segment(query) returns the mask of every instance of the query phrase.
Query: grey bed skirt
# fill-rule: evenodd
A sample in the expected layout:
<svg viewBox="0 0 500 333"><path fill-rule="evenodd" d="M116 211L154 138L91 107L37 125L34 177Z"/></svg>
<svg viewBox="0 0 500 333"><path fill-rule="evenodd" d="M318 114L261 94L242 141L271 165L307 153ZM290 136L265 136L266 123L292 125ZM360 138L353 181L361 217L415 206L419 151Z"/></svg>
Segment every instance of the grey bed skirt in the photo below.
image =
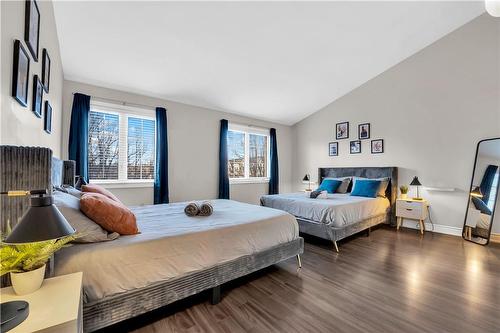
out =
<svg viewBox="0 0 500 333"><path fill-rule="evenodd" d="M205 290L219 286L226 282L230 281L303 253L304 243L303 238L300 237L293 241L273 247L267 250L235 259L212 267L205 270L195 272L170 280L156 283L147 287L107 297L97 301L84 304L83 309L83 326L85 332L91 332L156 309L201 292Z"/></svg>
<svg viewBox="0 0 500 333"><path fill-rule="evenodd" d="M334 241L338 241L352 235L365 230L376 225L383 223L390 223L391 219L391 214L382 214L377 216L357 222L341 228L332 227L325 224L303 219L297 218L299 225L300 232L318 237L324 239Z"/></svg>

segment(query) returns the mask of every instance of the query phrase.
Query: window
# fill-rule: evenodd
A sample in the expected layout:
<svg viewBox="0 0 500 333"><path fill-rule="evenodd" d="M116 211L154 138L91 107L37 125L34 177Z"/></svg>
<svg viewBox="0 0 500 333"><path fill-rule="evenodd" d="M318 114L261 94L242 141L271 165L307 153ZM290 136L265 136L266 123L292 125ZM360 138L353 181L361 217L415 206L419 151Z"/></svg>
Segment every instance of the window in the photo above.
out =
<svg viewBox="0 0 500 333"><path fill-rule="evenodd" d="M499 179L499 172L497 172L494 177L490 193L489 199L487 203L487 207L491 210L493 210L495 201L496 201L496 197Z"/></svg>
<svg viewBox="0 0 500 333"><path fill-rule="evenodd" d="M249 127L231 124L228 133L228 169L229 177L232 182L237 182L268 181L269 161L269 136L268 131Z"/></svg>
<svg viewBox="0 0 500 333"><path fill-rule="evenodd" d="M89 169L89 178L95 182L117 183L126 182L152 182L154 177L156 132L155 128L154 111L140 109L105 103L92 101L89 117L89 147L88 151Z"/></svg>

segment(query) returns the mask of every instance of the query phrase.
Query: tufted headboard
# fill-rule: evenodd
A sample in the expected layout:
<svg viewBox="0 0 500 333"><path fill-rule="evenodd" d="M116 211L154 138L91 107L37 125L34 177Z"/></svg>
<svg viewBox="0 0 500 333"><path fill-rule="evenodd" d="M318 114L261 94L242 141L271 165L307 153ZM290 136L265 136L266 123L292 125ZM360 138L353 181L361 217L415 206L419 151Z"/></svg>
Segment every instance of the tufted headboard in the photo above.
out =
<svg viewBox="0 0 500 333"><path fill-rule="evenodd" d="M398 183L398 167L349 167L345 168L337 167L330 167L328 168L318 168L318 185L326 177L343 177L352 176L368 178L370 179L387 177L391 179L386 191L386 197L390 200L391 206L391 224L395 224L395 207L397 195Z"/></svg>
<svg viewBox="0 0 500 333"><path fill-rule="evenodd" d="M49 148L36 147L12 146L0 145L0 191L19 190L47 189L50 193L52 190L52 186L59 186L63 184L74 185L75 173L75 166L74 161L63 161L53 157L52 152ZM0 196L0 216L1 230L2 234L6 232L9 224L12 229L22 216L29 205L29 196L15 197Z"/></svg>

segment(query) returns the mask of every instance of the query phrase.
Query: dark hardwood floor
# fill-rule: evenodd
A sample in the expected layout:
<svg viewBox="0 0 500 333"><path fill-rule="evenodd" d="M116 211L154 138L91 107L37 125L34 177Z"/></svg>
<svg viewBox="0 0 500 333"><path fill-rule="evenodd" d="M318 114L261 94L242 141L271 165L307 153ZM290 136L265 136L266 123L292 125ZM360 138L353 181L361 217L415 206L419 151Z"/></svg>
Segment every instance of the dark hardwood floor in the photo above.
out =
<svg viewBox="0 0 500 333"><path fill-rule="evenodd" d="M202 294L113 327L105 331L114 332L132 331L137 333L158 332L438 332L500 332L500 245L492 243L485 247L466 242L457 237L428 233L421 237L415 230L403 229L399 232L385 226L373 231L369 237L358 235L340 243L340 254L335 253L330 242L306 238L305 252L302 256L302 269L300 275L296 275L296 260L292 259L233 282L223 287L221 304L213 305L209 303L207 294Z"/></svg>

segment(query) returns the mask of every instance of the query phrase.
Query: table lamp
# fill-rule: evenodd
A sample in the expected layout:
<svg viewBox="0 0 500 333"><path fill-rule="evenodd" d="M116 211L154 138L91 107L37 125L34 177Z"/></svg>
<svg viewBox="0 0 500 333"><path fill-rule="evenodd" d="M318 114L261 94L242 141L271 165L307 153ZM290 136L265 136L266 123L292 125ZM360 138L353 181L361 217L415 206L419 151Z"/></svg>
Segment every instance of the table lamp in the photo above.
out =
<svg viewBox="0 0 500 333"><path fill-rule="evenodd" d="M419 187L422 186L422 185L419 180L417 176L415 176L410 184L412 186L416 186L417 192L417 196L412 199L415 200L423 200L420 196L419 191Z"/></svg>
<svg viewBox="0 0 500 333"><path fill-rule="evenodd" d="M0 195L15 196L20 196L31 195L30 206L9 235L3 242L9 244L17 244L38 242L57 239L74 234L75 230L71 226L53 203L53 197L48 195L46 190L34 190L32 191L16 191L0 192ZM11 301L0 304L1 317L1 327L0 331L5 332L15 327L24 321L29 316L29 303L25 301ZM43 222L43 227L40 226Z"/></svg>
<svg viewBox="0 0 500 333"><path fill-rule="evenodd" d="M303 179L303 182L308 182L308 187L307 191L311 191L311 186L310 175L308 174L306 174Z"/></svg>
<svg viewBox="0 0 500 333"><path fill-rule="evenodd" d="M483 198L483 195L479 186L477 186L470 192L470 196L472 197Z"/></svg>

